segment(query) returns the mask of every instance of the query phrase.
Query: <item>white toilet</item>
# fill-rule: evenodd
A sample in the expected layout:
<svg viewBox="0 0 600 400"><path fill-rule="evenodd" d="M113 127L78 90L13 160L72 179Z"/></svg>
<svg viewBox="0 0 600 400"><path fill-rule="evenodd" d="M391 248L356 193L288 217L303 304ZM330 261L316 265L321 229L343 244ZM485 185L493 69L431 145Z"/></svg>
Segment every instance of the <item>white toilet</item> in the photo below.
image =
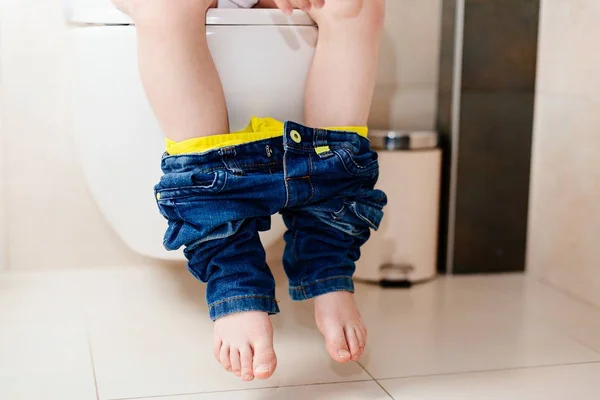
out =
<svg viewBox="0 0 600 400"><path fill-rule="evenodd" d="M161 176L160 161L164 148L164 138L145 97L138 74L135 29L130 20L112 6L110 0L65 0L65 14L71 30L73 66L72 94L70 107L72 126L81 164L93 197L104 216L125 243L137 253L153 258L166 259L183 259L182 252L168 253L161 245L167 222L158 213L153 194L153 187ZM317 27L307 14L298 11L289 17L276 10L241 10L220 9L209 11L207 18L209 44L223 83L230 115L231 130L238 130L246 126L251 116L270 116L278 119L302 122L304 84L318 36ZM272 231L263 234L262 239L266 248L281 238L285 229L279 216L273 218ZM256 93L262 94L257 100Z"/></svg>

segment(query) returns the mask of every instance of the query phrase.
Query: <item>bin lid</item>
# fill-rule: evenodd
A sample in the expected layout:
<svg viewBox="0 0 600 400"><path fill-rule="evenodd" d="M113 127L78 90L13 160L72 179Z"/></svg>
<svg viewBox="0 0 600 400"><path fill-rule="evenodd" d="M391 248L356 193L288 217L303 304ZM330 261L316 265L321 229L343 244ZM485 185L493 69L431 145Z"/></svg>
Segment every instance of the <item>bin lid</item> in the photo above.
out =
<svg viewBox="0 0 600 400"><path fill-rule="evenodd" d="M417 150L434 149L439 147L439 134L434 131L415 131L393 130L369 130L369 137L373 150L385 150L389 151L402 150Z"/></svg>

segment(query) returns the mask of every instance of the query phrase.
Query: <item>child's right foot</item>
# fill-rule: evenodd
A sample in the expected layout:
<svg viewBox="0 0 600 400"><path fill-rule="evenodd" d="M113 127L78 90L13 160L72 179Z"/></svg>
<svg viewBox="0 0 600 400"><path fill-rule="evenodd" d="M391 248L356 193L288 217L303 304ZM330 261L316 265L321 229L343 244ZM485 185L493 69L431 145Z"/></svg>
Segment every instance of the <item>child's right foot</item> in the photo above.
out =
<svg viewBox="0 0 600 400"><path fill-rule="evenodd" d="M255 378L266 379L273 375L277 365L277 361L273 346L273 328L268 314L263 312L243 312L218 319L215 323L214 334L214 352L217 359L227 371L232 372L245 381L251 381Z"/></svg>

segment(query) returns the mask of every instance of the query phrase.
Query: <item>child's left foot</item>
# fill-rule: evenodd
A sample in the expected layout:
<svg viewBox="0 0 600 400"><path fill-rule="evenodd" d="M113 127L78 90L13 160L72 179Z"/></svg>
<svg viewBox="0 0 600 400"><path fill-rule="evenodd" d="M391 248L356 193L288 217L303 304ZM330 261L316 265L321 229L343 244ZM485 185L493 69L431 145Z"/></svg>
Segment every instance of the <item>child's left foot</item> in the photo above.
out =
<svg viewBox="0 0 600 400"><path fill-rule="evenodd" d="M317 326L325 338L327 351L334 361L344 363L351 361L358 361L363 354L366 343L367 332L364 323L356 306L353 293L347 292L334 292L315 298L315 315Z"/></svg>
<svg viewBox="0 0 600 400"><path fill-rule="evenodd" d="M266 379L273 375L277 364L277 360L273 348L273 328L268 314L264 312L242 312L220 318L215 322L214 337L214 348L215 356L226 370L233 373L245 381L251 381L255 378Z"/></svg>

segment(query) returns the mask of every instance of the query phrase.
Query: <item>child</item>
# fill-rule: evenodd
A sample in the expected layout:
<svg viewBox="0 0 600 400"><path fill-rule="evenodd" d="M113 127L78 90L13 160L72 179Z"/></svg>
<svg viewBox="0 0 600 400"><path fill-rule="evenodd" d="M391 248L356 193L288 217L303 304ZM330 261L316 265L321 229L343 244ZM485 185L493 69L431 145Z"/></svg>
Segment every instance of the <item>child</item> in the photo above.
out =
<svg viewBox="0 0 600 400"><path fill-rule="evenodd" d="M274 373L277 361L273 348L273 330L269 315L279 312L274 293L274 280L266 263L258 232L269 229L271 215L280 211L288 227L284 265L290 284L290 294L294 300L314 299L316 324L324 337L328 353L337 362L359 361L366 344L367 332L354 301L352 277L361 246L379 225L386 199L383 193L374 189L378 174L377 155L370 150L366 126L375 84L385 4L384 0L219 0L223 6L252 6L278 8L289 14L293 7L308 11L319 27L318 45L306 85L305 124L311 128L291 122L284 124L271 119L254 119L246 131L230 134L223 90L208 48L205 32L205 13L219 3L215 0L113 0L119 8L130 15L136 24L141 75L149 101L167 137L167 151L161 163L165 174L155 189L160 211L170 221L164 244L169 250L184 246L190 270L199 280L207 283L207 299L214 327L214 354L224 368L246 381L268 378Z"/></svg>

